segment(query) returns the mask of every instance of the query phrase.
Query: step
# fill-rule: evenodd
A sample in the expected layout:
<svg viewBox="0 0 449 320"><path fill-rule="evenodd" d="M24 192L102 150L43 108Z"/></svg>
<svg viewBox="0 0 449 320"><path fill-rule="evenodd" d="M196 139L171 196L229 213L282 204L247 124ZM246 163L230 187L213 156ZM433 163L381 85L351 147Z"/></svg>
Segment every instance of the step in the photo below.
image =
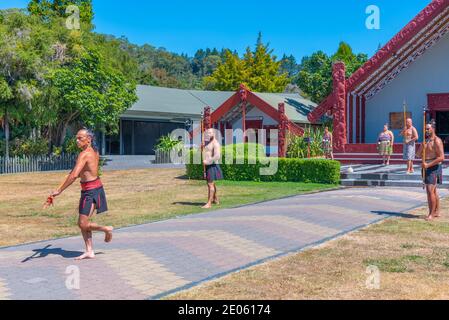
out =
<svg viewBox="0 0 449 320"><path fill-rule="evenodd" d="M422 180L421 175L415 175L417 174L411 175L402 174L386 173L354 173L350 174L346 173L341 174L341 179L358 180L373 180L384 181L388 180L397 181L418 181ZM449 181L449 176L443 176L443 181Z"/></svg>
<svg viewBox="0 0 449 320"><path fill-rule="evenodd" d="M365 180L355 179L343 179L341 182L342 186L351 187L402 187L411 188L422 187L423 185L422 181L416 181L418 180L413 181L399 180L369 180L363 179ZM449 189L449 182L447 181L441 186L438 188L445 188Z"/></svg>

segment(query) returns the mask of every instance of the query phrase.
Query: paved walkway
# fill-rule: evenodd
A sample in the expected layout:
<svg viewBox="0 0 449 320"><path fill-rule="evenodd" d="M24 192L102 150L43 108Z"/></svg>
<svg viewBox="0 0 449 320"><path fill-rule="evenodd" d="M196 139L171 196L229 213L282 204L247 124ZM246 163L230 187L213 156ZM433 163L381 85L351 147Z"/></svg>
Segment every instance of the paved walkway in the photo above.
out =
<svg viewBox="0 0 449 320"><path fill-rule="evenodd" d="M118 230L111 245L103 244L101 235L95 235L98 255L96 260L76 262L72 259L81 254L82 242L80 237L68 238L9 248L0 249L0 299L52 299L61 300L84 299L157 299L177 291L255 264L312 246L393 215L397 215L425 203L425 195L421 189L382 189L341 190L296 197L232 209L228 209ZM449 191L442 191L444 196L449 196ZM79 281L75 280L79 270Z"/></svg>

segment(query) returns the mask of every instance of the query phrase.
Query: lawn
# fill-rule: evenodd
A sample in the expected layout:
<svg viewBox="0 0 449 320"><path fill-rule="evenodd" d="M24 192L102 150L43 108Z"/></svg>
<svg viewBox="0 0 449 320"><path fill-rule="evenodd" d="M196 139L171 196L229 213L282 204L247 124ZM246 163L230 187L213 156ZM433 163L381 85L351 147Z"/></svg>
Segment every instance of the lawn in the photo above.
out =
<svg viewBox="0 0 449 320"><path fill-rule="evenodd" d="M387 300L404 299L430 300L435 299L449 299L449 199L444 199L442 212L445 217L438 221L428 223L423 220L427 213L424 208L413 211L410 217L389 219L315 248L239 272L179 294L169 297L169 299L232 299L259 300L271 299L278 300L341 299L345 300L352 299L360 300L383 299ZM380 286L376 288L373 278L369 279L368 267L376 267L380 272Z"/></svg>
<svg viewBox="0 0 449 320"><path fill-rule="evenodd" d="M107 195L110 212L106 215L96 218L97 223L121 227L163 220L182 215L205 212L200 208L207 199L207 189L204 181L190 181L184 177L185 171L181 169L150 169L146 170L120 171L105 172L102 178ZM57 173L37 173L0 176L0 246L7 246L71 235L78 235L79 231L76 225L78 217L77 213L80 189L78 185L74 185L56 200L55 207L44 211L42 206L51 190L56 189L66 174L59 172ZM284 197L314 191L323 190L337 187L328 185L293 183L264 183L220 181L218 185L221 205L212 209L226 208Z"/></svg>

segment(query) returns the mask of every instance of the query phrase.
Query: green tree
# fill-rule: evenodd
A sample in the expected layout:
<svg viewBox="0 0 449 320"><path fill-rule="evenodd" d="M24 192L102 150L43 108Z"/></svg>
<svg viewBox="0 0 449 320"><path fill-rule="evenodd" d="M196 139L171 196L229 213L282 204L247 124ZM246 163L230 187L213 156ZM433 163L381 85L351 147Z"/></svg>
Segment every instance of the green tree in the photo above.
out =
<svg viewBox="0 0 449 320"><path fill-rule="evenodd" d="M31 0L28 5L28 10L31 14L40 17L44 21L48 21L55 17L65 17L63 18L70 16L66 12L68 5L74 5L79 8L80 22L83 24L87 25L90 30L93 26L92 23L94 16L92 2L92 0Z"/></svg>
<svg viewBox="0 0 449 320"><path fill-rule="evenodd" d="M44 28L40 27L35 19L26 15L20 11L0 11L1 22L0 27L0 84L2 107L0 111L4 128L6 141L6 146L5 155L9 155L10 124L13 122L20 122L27 125L28 131L36 132L36 125L39 121L34 116L33 103L36 96L39 92L38 87L43 83L43 76L50 64L51 42L49 35Z"/></svg>
<svg viewBox="0 0 449 320"><path fill-rule="evenodd" d="M68 65L62 68L57 69L50 77L51 85L56 88L59 108L58 112L62 126L61 132L59 138L59 145L63 144L68 126L76 120L85 125L99 130L108 129L111 133L116 132L120 115L137 101L137 97L135 91L135 84L127 82L123 75L111 68L105 66L102 62L102 57L97 53L92 51L86 53L80 58L76 59Z"/></svg>
<svg viewBox="0 0 449 320"><path fill-rule="evenodd" d="M368 59L367 54L354 54L352 49L347 43L341 42L337 51L334 55L330 56L321 51L315 52L309 57L303 58L298 76L295 82L296 82L304 94L312 100L319 103L325 99L332 91L332 64L336 61L343 61L346 65L346 76L349 77L363 65Z"/></svg>
<svg viewBox="0 0 449 320"><path fill-rule="evenodd" d="M220 64L211 76L204 78L204 84L205 88L209 90L224 91L233 91L237 89L240 84L244 83L247 78L247 71L244 60L239 59L238 55L231 53L228 49L225 54L224 62Z"/></svg>
<svg viewBox="0 0 449 320"><path fill-rule="evenodd" d="M280 73L281 62L272 54L274 51L269 49L269 45L263 43L261 34L259 34L255 50L253 51L248 47L242 60L236 54L232 54L229 50L225 52L224 62L220 64L212 75L204 79L205 87L208 89L226 91L235 91L241 83L245 84L250 90L262 92L283 92L289 82L287 73Z"/></svg>

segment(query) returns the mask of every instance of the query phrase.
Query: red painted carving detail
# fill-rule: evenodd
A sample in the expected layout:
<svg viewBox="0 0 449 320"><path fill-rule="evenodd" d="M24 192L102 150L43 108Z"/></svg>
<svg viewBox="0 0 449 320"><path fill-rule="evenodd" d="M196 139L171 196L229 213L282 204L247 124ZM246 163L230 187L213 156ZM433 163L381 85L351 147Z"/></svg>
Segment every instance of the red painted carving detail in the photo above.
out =
<svg viewBox="0 0 449 320"><path fill-rule="evenodd" d="M345 146L347 144L346 121L346 78L345 80L346 71L345 64L341 62L336 62L333 67L333 90L334 94L333 115L333 122L334 126L333 131L333 136L334 150L337 152L344 152Z"/></svg>
<svg viewBox="0 0 449 320"><path fill-rule="evenodd" d="M279 142L279 157L284 158L286 157L287 150L286 139L286 135L288 127L288 123L289 121L286 115L285 111L285 107L284 103L280 103L278 111L279 111L279 134L278 138Z"/></svg>
<svg viewBox="0 0 449 320"><path fill-rule="evenodd" d="M371 73L376 70L417 34L429 23L449 6L449 0L434 0L422 11L392 39L381 49L364 65L348 79L347 83L348 87L348 91L352 91L359 84L368 78Z"/></svg>
<svg viewBox="0 0 449 320"><path fill-rule="evenodd" d="M204 110L204 122L205 130L212 128L211 113L211 109L210 107L206 107Z"/></svg>

